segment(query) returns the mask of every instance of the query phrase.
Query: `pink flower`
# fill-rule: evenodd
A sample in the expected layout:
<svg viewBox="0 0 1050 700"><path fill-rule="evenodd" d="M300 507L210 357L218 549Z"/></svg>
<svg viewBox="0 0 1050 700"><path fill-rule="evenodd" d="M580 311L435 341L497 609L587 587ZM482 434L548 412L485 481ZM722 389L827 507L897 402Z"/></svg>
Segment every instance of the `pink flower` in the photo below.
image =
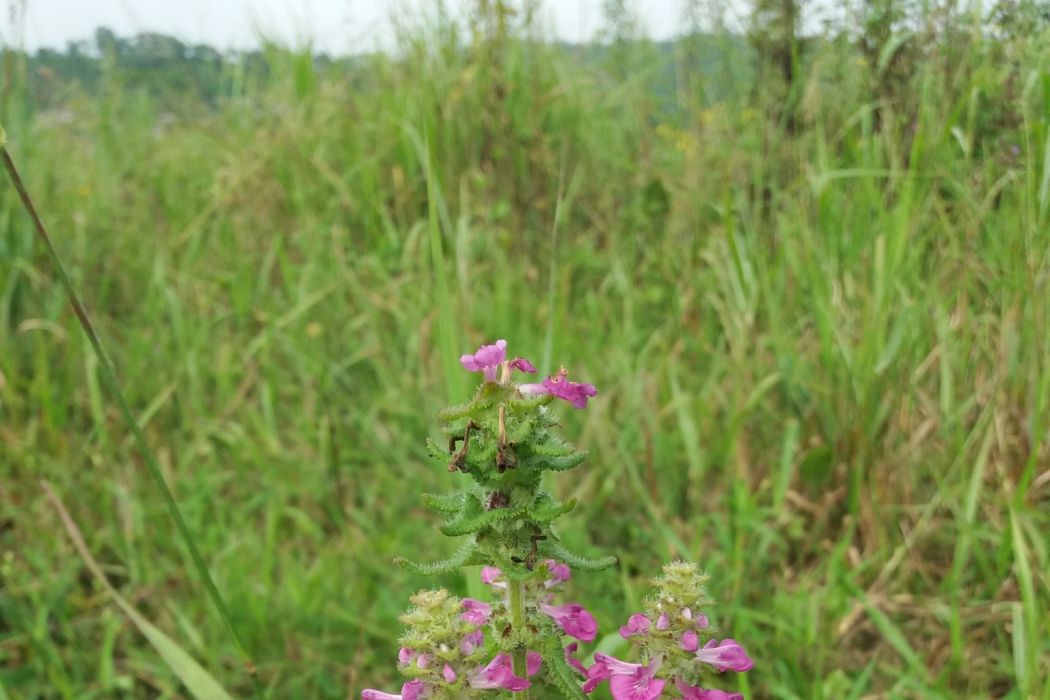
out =
<svg viewBox="0 0 1050 700"><path fill-rule="evenodd" d="M474 372L480 371L484 373L485 381L490 382L496 381L498 368L506 359L507 340L501 339L494 344L481 346L473 355L463 354L460 359L462 366L469 371Z"/></svg>
<svg viewBox="0 0 1050 700"><path fill-rule="evenodd" d="M564 650L564 654L567 664L584 676L587 677L587 670L580 661L576 659L574 655L578 649L578 644L574 642L566 646Z"/></svg>
<svg viewBox="0 0 1050 700"><path fill-rule="evenodd" d="M537 652L528 652L526 660L526 670L527 676L533 676L540 670L543 660L542 655Z"/></svg>
<svg viewBox="0 0 1050 700"><path fill-rule="evenodd" d="M553 606L540 602L539 609L554 619L555 623L559 625L565 633L581 641L590 642L594 640L597 632L597 623L593 616L579 604L569 604L561 606Z"/></svg>
<svg viewBox="0 0 1050 700"><path fill-rule="evenodd" d="M405 683L402 687L400 694L392 694L380 691L369 689L363 690L361 696L362 700L419 700L427 696L426 688L422 681L417 680L413 680Z"/></svg>
<svg viewBox="0 0 1050 700"><path fill-rule="evenodd" d="M450 664L446 663L443 669L443 677L446 683L452 684L456 681L457 675L455 671Z"/></svg>
<svg viewBox="0 0 1050 700"><path fill-rule="evenodd" d="M509 366L510 369L516 369L525 373L534 373L537 371L534 365L527 359L521 357L517 357L510 361Z"/></svg>
<svg viewBox="0 0 1050 700"><path fill-rule="evenodd" d="M724 691L716 689L706 689L694 686L690 686L680 679L676 679L676 686L681 694L683 700L743 700L743 695L736 693L728 693Z"/></svg>
<svg viewBox="0 0 1050 700"><path fill-rule="evenodd" d="M493 585L501 580L503 576L503 572L499 568L490 566L484 566L481 572L481 578L482 582L489 585Z"/></svg>
<svg viewBox="0 0 1050 700"><path fill-rule="evenodd" d="M484 637L481 630L475 630L464 637L460 645L460 651L465 656L471 655L483 642Z"/></svg>
<svg viewBox="0 0 1050 700"><path fill-rule="evenodd" d="M619 631L621 635L625 640L635 635L644 635L648 633L650 628L651 622L647 616L641 613L634 613L629 619L627 625L621 626Z"/></svg>
<svg viewBox="0 0 1050 700"><path fill-rule="evenodd" d="M400 664L406 665L410 663L416 654L410 649L402 646L399 650L398 660Z"/></svg>
<svg viewBox="0 0 1050 700"><path fill-rule="evenodd" d="M707 629L710 625L709 618L703 613L699 613L696 617L694 622L697 628L702 630Z"/></svg>
<svg viewBox="0 0 1050 700"><path fill-rule="evenodd" d="M550 588L569 580L571 576L571 571L569 566L565 564L556 562L555 560L549 559L546 562L551 578L547 579L544 583L545 588Z"/></svg>
<svg viewBox="0 0 1050 700"><path fill-rule="evenodd" d="M586 408L588 399L596 395L597 391L593 384L571 382L567 378L567 372L563 367L557 374L546 378L541 384L521 384L518 389L525 395L550 395L567 401L579 409Z"/></svg>
<svg viewBox="0 0 1050 700"><path fill-rule="evenodd" d="M583 692L588 693L592 692L600 682L606 679L610 679L610 690L615 700L654 700L660 697L666 684L665 680L654 678L662 662L662 658L658 656L647 665L624 662L599 652L595 654L595 663L588 671L588 679L582 687Z"/></svg>
<svg viewBox="0 0 1050 700"><path fill-rule="evenodd" d="M483 345L475 353L462 355L460 359L461 365L470 372L483 372L486 382L497 382L497 372L502 366L504 374L500 378L501 383L508 383L511 372L516 369L526 373L535 373L536 369L530 361L524 358L516 357L508 362L506 358L507 340L501 339L490 345Z"/></svg>
<svg viewBox="0 0 1050 700"><path fill-rule="evenodd" d="M469 676L468 680L471 687L478 689L505 689L518 692L531 686L530 682L524 678L515 676L512 667L510 656L502 652L492 659L485 667L477 669Z"/></svg>
<svg viewBox="0 0 1050 700"><path fill-rule="evenodd" d="M681 640L681 647L688 652L695 652L698 648L698 636L694 631L690 630L684 633Z"/></svg>
<svg viewBox="0 0 1050 700"><path fill-rule="evenodd" d="M474 625L482 625L487 621L491 613L491 606L483 602L468 598L462 600L463 612L459 618Z"/></svg>
<svg viewBox="0 0 1050 700"><path fill-rule="evenodd" d="M753 661L749 658L745 650L733 639L726 639L721 642L712 639L701 649L696 652L697 659L704 663L710 664L720 671L730 670L740 672L749 671L754 665Z"/></svg>

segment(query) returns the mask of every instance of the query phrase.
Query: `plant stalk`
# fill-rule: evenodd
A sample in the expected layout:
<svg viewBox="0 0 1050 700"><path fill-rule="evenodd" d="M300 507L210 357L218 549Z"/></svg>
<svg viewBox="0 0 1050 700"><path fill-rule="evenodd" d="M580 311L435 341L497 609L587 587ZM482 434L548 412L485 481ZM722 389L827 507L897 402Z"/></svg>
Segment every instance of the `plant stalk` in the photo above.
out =
<svg viewBox="0 0 1050 700"><path fill-rule="evenodd" d="M519 638L525 633L525 618L523 594L523 587L521 581L509 580L509 595L512 632ZM512 657L514 674L522 678L527 678L527 658L528 650L522 645L515 648ZM517 696L523 700L529 700L530 695L528 687Z"/></svg>

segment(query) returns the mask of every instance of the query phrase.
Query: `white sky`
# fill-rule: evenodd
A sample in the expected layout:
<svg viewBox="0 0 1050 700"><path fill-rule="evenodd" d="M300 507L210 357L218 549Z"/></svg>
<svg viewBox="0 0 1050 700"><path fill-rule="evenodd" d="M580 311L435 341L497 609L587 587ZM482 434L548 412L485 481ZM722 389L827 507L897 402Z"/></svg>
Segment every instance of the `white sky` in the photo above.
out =
<svg viewBox="0 0 1050 700"><path fill-rule="evenodd" d="M207 43L220 48L243 48L256 45L259 33L297 46L310 39L316 49L337 53L359 53L391 45L390 13L411 11L434 5L434 0L8 0L1 24L3 42L33 49L43 46L63 48L68 40L92 38L96 27L105 26L124 36L151 30L176 36L186 41ZM601 25L601 0L543 0L544 26L560 38L580 42L592 38ZM665 38L676 34L682 14L682 0L633 0L633 7L650 37ZM448 0L447 5L453 9L463 7L466 0ZM14 9L25 4L24 16Z"/></svg>

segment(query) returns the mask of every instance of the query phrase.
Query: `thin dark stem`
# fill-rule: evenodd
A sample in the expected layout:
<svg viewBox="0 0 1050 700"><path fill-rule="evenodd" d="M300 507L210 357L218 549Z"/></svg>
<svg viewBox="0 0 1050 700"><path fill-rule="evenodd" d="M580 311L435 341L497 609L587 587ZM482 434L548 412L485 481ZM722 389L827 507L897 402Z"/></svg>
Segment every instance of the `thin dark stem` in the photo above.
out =
<svg viewBox="0 0 1050 700"><path fill-rule="evenodd" d="M194 566L235 645L254 686L256 697L264 697L254 664L245 649L240 637L232 623L229 611L187 526L171 490L163 476L158 463L128 405L111 362L65 267L53 244L13 161L3 142L3 132L0 128L0 154L5 168L23 204L48 252L71 302L75 314L98 358L104 381L113 395L152 477L161 493L169 514L174 521L181 537L190 553Z"/></svg>

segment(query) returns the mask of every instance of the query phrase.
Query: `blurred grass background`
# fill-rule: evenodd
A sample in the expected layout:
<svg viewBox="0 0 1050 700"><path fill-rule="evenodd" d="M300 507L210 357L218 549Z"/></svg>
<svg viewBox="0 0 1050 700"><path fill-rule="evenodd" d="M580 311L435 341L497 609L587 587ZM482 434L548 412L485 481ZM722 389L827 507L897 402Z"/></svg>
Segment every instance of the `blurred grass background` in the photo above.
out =
<svg viewBox="0 0 1050 700"><path fill-rule="evenodd" d="M100 33L92 55L5 53L2 117L15 156L109 348L127 392L272 698L343 698L395 683L396 617L416 588L440 584L465 593L463 577L422 580L392 566L395 554L431 559L454 549L419 506L418 493L459 485L424 449L440 408L471 390L454 358L497 336L549 372L562 363L601 391L586 411L563 410L566 435L591 453L584 466L550 486L581 503L562 530L574 547L617 554L619 569L575 578L576 596L594 609L605 632L622 624L665 559L695 559L711 572L717 619L759 662L742 687L753 698L1050 698L1050 552L1050 228L1050 31L1038 4L867 3L818 34L801 31L790 2L755 2L747 34L715 29L694 11L679 41L655 44L639 34L626 3L609 2L603 43L572 47L548 41L528 10L477 0L466 26L437 16L404 22L395 53L334 60L274 45L232 59L153 36L131 41ZM0 188L0 698L178 698L186 692L86 572L36 480L54 483L115 586L240 697L251 687L100 379L97 365L9 183Z"/></svg>

